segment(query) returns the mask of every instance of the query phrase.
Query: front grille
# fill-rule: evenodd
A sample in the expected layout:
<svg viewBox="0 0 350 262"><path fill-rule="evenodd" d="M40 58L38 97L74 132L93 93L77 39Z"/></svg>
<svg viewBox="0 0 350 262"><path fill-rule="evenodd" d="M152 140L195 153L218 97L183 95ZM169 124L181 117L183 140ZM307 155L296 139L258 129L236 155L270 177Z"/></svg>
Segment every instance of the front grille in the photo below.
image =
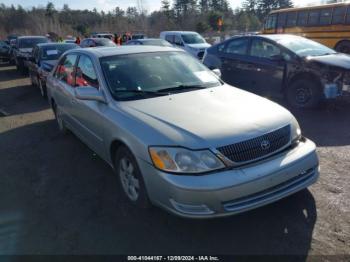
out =
<svg viewBox="0 0 350 262"><path fill-rule="evenodd" d="M232 161L236 163L240 163L253 161L264 157L280 150L290 143L290 126L288 125L284 127L263 135L255 138L233 144L217 148L217 150L225 156Z"/></svg>

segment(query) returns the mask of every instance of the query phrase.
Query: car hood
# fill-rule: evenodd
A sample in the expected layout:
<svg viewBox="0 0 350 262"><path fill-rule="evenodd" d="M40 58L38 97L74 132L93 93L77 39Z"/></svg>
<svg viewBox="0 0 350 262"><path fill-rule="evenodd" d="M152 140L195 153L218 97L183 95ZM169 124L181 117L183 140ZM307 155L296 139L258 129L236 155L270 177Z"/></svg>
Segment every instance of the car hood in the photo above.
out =
<svg viewBox="0 0 350 262"><path fill-rule="evenodd" d="M149 142L155 145L164 145L164 143L186 147L194 149L203 148L217 147L238 142L258 136L289 124L293 118L289 111L271 101L248 92L226 85L222 86L153 98L126 102L122 102L122 108L130 114L143 122L147 127L151 127L155 131L153 137L154 140ZM149 136L149 131L140 132L141 137Z"/></svg>
<svg viewBox="0 0 350 262"><path fill-rule="evenodd" d="M198 49L209 48L211 45L207 43L202 43L198 44L188 44L186 45L192 48Z"/></svg>
<svg viewBox="0 0 350 262"><path fill-rule="evenodd" d="M32 48L19 48L19 51L23 53L31 53L32 52Z"/></svg>
<svg viewBox="0 0 350 262"><path fill-rule="evenodd" d="M306 60L310 62L316 62L331 66L347 69L350 69L350 56L345 54L337 53L336 54L332 54L328 55L311 57L307 57Z"/></svg>

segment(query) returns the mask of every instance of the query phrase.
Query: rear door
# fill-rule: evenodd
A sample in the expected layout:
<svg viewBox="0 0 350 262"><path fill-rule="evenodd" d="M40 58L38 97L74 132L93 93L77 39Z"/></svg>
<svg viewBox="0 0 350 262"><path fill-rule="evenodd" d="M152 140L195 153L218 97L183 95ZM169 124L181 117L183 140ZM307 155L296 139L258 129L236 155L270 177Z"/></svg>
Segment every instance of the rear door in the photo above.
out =
<svg viewBox="0 0 350 262"><path fill-rule="evenodd" d="M62 59L60 61L59 65L58 65L54 74L55 80L53 86L54 98L56 102L57 106L59 106L62 113L62 116L65 121L70 127L72 129L76 132L76 127L75 122L71 113L72 111L72 101L74 98L75 74L75 67L77 60L78 54L68 54Z"/></svg>
<svg viewBox="0 0 350 262"><path fill-rule="evenodd" d="M273 96L280 93L281 88L284 76L285 69L286 63L284 59L286 54L273 42L266 39L260 38L254 38L251 43L249 53L250 58L251 56L251 61L253 61L254 66L248 68L249 72L249 82L248 86L250 91L256 93L260 95L269 96Z"/></svg>
<svg viewBox="0 0 350 262"><path fill-rule="evenodd" d="M250 65L247 55L250 42L249 38L245 37L239 37L231 40L224 46L222 50L219 50L219 56L221 61L221 65L222 79L226 82L232 85L242 88L246 89L249 82L249 72L248 68Z"/></svg>

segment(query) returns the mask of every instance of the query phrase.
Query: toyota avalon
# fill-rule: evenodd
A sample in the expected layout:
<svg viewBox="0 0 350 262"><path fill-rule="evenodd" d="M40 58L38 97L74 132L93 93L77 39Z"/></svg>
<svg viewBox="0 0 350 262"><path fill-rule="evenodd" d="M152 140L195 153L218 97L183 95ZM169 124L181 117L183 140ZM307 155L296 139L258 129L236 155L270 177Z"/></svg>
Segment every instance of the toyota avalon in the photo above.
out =
<svg viewBox="0 0 350 262"><path fill-rule="evenodd" d="M73 49L65 53L47 79L48 97L61 132L71 131L107 162L112 166L120 182L119 188L126 200L138 207L147 207L153 204L183 217L206 218L230 215L256 208L286 197L313 184L319 175L318 162L314 143L303 136L297 121L290 112L273 102L222 82L219 77L190 55L180 49L169 47L145 46L125 46L118 48L101 48Z"/></svg>

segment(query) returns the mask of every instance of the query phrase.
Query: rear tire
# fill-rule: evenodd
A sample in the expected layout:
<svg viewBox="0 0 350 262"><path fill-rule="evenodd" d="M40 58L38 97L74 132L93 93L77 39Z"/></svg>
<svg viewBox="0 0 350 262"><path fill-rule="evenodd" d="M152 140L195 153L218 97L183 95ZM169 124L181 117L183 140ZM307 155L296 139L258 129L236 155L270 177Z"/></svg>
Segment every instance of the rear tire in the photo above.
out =
<svg viewBox="0 0 350 262"><path fill-rule="evenodd" d="M336 51L341 53L350 54L350 41L343 41L339 43L338 43L335 48Z"/></svg>
<svg viewBox="0 0 350 262"><path fill-rule="evenodd" d="M318 107L321 104L323 97L322 91L319 85L314 81L307 79L299 79L290 84L287 88L286 93L286 97L287 101L293 108L302 109L306 109Z"/></svg>
<svg viewBox="0 0 350 262"><path fill-rule="evenodd" d="M125 146L120 146L117 150L115 157L114 164L115 168L115 172L119 180L120 189L123 193L123 197L131 204L139 208L149 208L151 205L147 193L144 181L136 160L131 151Z"/></svg>
<svg viewBox="0 0 350 262"><path fill-rule="evenodd" d="M42 82L40 78L38 76L37 80L39 89L40 89L41 96L44 98L47 96L46 87Z"/></svg>

